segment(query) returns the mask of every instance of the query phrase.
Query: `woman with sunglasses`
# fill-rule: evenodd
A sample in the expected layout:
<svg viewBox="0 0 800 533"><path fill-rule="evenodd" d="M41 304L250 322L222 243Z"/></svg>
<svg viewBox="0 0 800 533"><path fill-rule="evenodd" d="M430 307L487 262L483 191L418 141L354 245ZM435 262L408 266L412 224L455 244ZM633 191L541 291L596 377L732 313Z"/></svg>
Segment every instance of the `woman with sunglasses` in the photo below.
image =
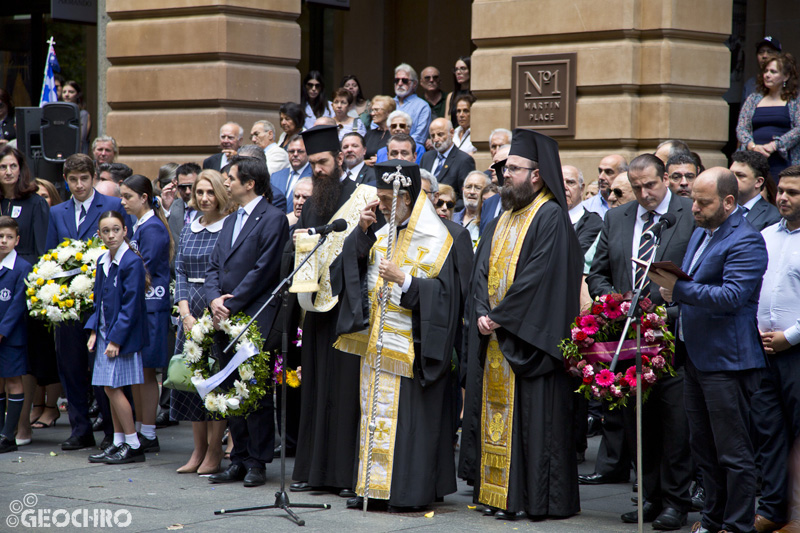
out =
<svg viewBox="0 0 800 533"><path fill-rule="evenodd" d="M313 127L316 119L324 116L334 118L334 112L330 102L326 100L324 89L324 81L320 72L316 70L313 70L308 73L303 82L301 89L301 107L304 109L305 115L304 125L305 129Z"/></svg>
<svg viewBox="0 0 800 533"><path fill-rule="evenodd" d="M456 202L456 195L455 190L451 186L444 184L439 184L439 198L436 204L436 211L440 218L450 220L452 220L454 209Z"/></svg>
<svg viewBox="0 0 800 533"><path fill-rule="evenodd" d="M458 97L465 95L472 95L470 85L471 60L470 56L462 56L456 62L453 70L454 88L453 92L449 93L445 104L446 116L453 124L457 123L456 105Z"/></svg>

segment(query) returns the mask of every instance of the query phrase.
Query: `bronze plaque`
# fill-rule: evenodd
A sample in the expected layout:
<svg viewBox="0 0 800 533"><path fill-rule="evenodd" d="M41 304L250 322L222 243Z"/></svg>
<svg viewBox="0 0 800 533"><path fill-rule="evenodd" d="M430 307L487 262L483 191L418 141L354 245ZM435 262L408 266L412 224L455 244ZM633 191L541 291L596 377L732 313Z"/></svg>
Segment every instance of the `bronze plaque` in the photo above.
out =
<svg viewBox="0 0 800 533"><path fill-rule="evenodd" d="M511 128L525 128L537 130L550 136L575 136L576 74L576 53L518 56L512 57L511 112Z"/></svg>

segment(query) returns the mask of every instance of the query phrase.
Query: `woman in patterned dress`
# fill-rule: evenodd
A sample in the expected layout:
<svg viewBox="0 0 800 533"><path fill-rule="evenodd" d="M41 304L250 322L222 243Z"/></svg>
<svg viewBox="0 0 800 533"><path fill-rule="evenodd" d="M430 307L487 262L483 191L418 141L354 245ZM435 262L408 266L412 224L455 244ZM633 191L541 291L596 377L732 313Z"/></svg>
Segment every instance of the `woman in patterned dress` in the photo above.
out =
<svg viewBox="0 0 800 533"><path fill-rule="evenodd" d="M204 170L199 175L193 186L190 205L203 214L184 227L180 235L175 263L176 286L175 301L179 309L180 317L176 353L182 353L184 340L184 330L190 329L208 306L203 289L207 265L223 224L223 220L229 211L229 197L220 174L213 170ZM192 421L194 444L193 453L186 464L177 469L178 473L210 474L218 471L223 455L221 444L226 422L210 418L198 393L171 390L170 419Z"/></svg>

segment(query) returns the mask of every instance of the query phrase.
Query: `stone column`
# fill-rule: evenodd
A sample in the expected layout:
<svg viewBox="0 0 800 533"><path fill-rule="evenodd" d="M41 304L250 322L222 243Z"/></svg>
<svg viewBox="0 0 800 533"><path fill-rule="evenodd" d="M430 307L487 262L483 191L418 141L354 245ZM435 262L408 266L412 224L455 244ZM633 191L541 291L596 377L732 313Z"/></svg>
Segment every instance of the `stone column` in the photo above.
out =
<svg viewBox="0 0 800 533"><path fill-rule="evenodd" d="M119 161L130 165L134 170L155 180L160 166L167 162L198 162L219 151L219 127L227 121L237 121L245 130L244 145L250 142L248 136L252 123L261 119L271 120L280 134L278 110L281 104L299 97L300 74L295 67L300 57L300 29L296 21L300 11L300 0L105 0L109 21L106 31L107 57L111 65L107 72L106 92L109 109L105 123L105 133L115 137L121 148Z"/></svg>
<svg viewBox="0 0 800 533"><path fill-rule="evenodd" d="M643 152L653 152L659 142L672 138L682 139L700 154L706 167L726 164L721 148L728 140L728 105L722 98L729 85L730 54L724 42L730 33L732 2L716 0L577 0L567 3L557 0L474 0L471 36L478 49L472 55L472 89L478 100L472 110L472 141L480 150L476 157L478 168L485 169L489 162L488 137L491 129L510 126L511 57L520 55L577 52L577 100L575 137L558 137L562 163L575 165L582 170L587 181L596 179L599 160L606 154L620 153L629 159Z"/></svg>

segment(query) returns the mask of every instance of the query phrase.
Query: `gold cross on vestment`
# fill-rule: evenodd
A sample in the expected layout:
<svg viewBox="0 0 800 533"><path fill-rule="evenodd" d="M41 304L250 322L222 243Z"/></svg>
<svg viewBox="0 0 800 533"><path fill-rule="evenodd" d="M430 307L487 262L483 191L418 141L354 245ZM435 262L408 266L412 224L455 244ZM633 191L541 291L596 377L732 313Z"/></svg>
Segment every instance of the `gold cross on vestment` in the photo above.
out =
<svg viewBox="0 0 800 533"><path fill-rule="evenodd" d="M421 246L417 248L417 260L412 260L407 257L402 260L401 268L408 265L413 265L409 273L412 277L416 277L419 271L420 270L424 271L429 277L434 268L434 265L427 263L423 263L422 260L425 255L430 252L430 250Z"/></svg>

